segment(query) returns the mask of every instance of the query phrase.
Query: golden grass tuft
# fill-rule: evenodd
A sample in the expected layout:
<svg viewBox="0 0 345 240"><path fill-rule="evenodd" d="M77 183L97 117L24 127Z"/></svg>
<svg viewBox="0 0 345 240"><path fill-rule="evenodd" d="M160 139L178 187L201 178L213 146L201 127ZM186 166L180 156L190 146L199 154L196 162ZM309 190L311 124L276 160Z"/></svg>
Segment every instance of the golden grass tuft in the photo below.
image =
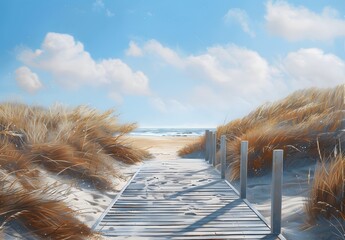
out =
<svg viewBox="0 0 345 240"><path fill-rule="evenodd" d="M14 145L3 140L4 141L0 141L0 168L8 173L13 175L17 177L17 179L25 188L30 190L38 188L38 175L39 171L38 171L33 168L31 159L25 154L17 150Z"/></svg>
<svg viewBox="0 0 345 240"><path fill-rule="evenodd" d="M320 163L316 171L314 176L314 180L309 200L306 205L306 211L309 217L309 223L314 224L319 217L321 216L327 219L331 219L333 217L342 219L344 222L345 218L345 183L344 185L345 177L345 158L341 154L336 157L328 161L329 163L324 162Z"/></svg>
<svg viewBox="0 0 345 240"><path fill-rule="evenodd" d="M148 152L134 147L126 143L125 135L136 128L136 124L119 124L117 118L112 110L104 112L85 106L69 109L58 104L48 109L37 106L29 106L18 103L1 103L0 108L0 173L4 176L0 180L0 219L3 226L12 227L8 222L13 222L23 225L26 230L40 239L84 239L91 234L91 230L85 225L75 218L75 213L58 197L60 193L47 192L47 189L43 189L42 174L46 172L72 184L76 183L102 191L114 189L111 179L121 176L113 163L119 161L129 164L135 164L151 156ZM6 234L6 229L1 228Z"/></svg>
<svg viewBox="0 0 345 240"><path fill-rule="evenodd" d="M205 151L205 136L201 136L192 143L185 146L179 150L178 151L178 155L180 156L184 156L188 155L192 153Z"/></svg>
<svg viewBox="0 0 345 240"><path fill-rule="evenodd" d="M55 144L37 144L32 146L31 151L32 159L35 164L42 166L48 171L57 175L63 175L74 176L72 178L86 181L92 184L96 188L100 190L110 190L112 187L109 177L115 177L116 175L114 171L112 174L103 175L106 170L104 166L101 172L100 166L96 165L102 163L95 163L91 157L88 157L87 153L78 152L77 150L70 145L64 144ZM110 165L106 165L107 167L111 167Z"/></svg>
<svg viewBox="0 0 345 240"><path fill-rule="evenodd" d="M46 189L42 189L33 191L29 191L17 185L12 184L15 180L9 178L2 172L0 172L0 210L1 228L13 224L22 227L22 231L26 234L33 235L41 239L79 239L81 240L93 234L91 230L74 216L75 212L61 201L55 199L51 199L53 193Z"/></svg>

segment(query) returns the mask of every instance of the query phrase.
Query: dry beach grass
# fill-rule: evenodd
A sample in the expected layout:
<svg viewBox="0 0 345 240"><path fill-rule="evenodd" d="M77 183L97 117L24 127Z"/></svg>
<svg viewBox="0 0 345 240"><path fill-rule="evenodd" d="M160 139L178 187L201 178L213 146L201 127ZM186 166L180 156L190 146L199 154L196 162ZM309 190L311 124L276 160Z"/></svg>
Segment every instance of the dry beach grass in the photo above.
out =
<svg viewBox="0 0 345 240"><path fill-rule="evenodd" d="M311 194L311 199L306 206L306 210L309 215L309 219L310 223L315 223L315 221L320 215L328 219L337 218L341 221L345 221L345 199L344 195L345 191L345 187L344 183L345 179L345 158L341 154L329 161L329 165L324 162L320 163L318 168L315 174L315 178L312 189Z"/></svg>
<svg viewBox="0 0 345 240"><path fill-rule="evenodd" d="M343 122L345 118L344 106L344 84L331 89L318 89L314 88L298 91L279 101L261 106L241 119L237 119L217 128L217 135L218 149L221 134L227 136L227 161L229 168L229 176L231 180L239 179L240 161L240 145L242 140L249 140L248 159L248 167L249 173L252 177L263 175L269 171L271 167L273 149L284 149L286 168L302 158L306 165L316 161L321 162L315 173L309 201L306 208L309 219L315 219L321 216L328 218L335 216L339 219L344 219L345 213L344 205L345 201L344 194L344 158L338 156L334 158L335 153L341 154L344 148ZM204 151L204 138L200 138L199 142L187 145L179 151L180 156L187 155L197 151Z"/></svg>
<svg viewBox="0 0 345 240"><path fill-rule="evenodd" d="M112 163L117 161L127 164L133 164L151 156L147 151L134 147L125 140L125 135L135 128L135 124L122 125L118 123L113 111L101 112L86 106L69 109L62 106L55 106L48 109L16 103L1 103L0 108L0 211L1 229L3 233L16 231L20 227L19 234L23 233L32 235L40 239L89 239L93 236L98 236L91 229L77 218L78 213L69 207L62 197L68 189L62 190L56 190L53 186L47 187L44 181L44 174L52 175L56 181L69 181L71 185L86 186L93 188L101 192L114 189L114 183L108 179L121 177L121 173L113 167Z"/></svg>

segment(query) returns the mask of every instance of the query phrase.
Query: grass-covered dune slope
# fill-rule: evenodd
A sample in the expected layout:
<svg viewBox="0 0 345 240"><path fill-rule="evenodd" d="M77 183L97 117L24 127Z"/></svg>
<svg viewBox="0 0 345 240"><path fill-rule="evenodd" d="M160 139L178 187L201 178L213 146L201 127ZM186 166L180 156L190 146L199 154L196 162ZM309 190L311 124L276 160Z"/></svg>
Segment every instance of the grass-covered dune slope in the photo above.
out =
<svg viewBox="0 0 345 240"><path fill-rule="evenodd" d="M217 128L217 146L219 150L220 135L227 135L227 161L230 173L230 179L238 179L240 171L240 148L241 140L249 140L248 159L248 173L253 176L265 174L271 168L272 160L272 153L274 149L283 149L285 155L284 159L286 167L293 162L300 160L306 161L307 159L318 160L320 165L315 174L315 178L310 200L306 208L312 219L321 215L328 217L335 215L345 220L344 174L345 170L344 158L341 152L345 151L344 140L344 122L345 118L344 85L329 89L320 89L314 88L298 91L279 101L262 105L244 117L230 122ZM185 147L178 152L181 157L199 151L204 151L205 137L201 137L199 141Z"/></svg>
<svg viewBox="0 0 345 240"><path fill-rule="evenodd" d="M126 143L123 136L136 128L135 124L122 125L118 123L113 111L101 112L86 106L82 106L72 109L68 109L61 106L56 106L48 109L36 106L31 106L15 103L1 103L0 108L0 215L1 231L20 229L20 233L29 234L39 239L89 239L95 235L86 225L76 218L77 213L62 201L61 193L44 182L43 175L51 175L58 179L70 181L74 184L86 185L102 192L114 188L111 178L119 177L120 173L114 167L113 162L118 161L129 164L137 163L150 156L146 151L137 149Z"/></svg>

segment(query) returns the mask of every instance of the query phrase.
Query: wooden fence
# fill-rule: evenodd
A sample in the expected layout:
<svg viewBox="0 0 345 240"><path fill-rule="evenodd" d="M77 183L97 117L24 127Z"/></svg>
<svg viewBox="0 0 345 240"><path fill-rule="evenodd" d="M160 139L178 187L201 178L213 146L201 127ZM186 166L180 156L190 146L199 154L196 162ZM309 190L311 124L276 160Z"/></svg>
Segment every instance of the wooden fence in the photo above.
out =
<svg viewBox="0 0 345 240"><path fill-rule="evenodd" d="M278 235L281 234L281 222L282 200L282 192L283 170L283 150L278 149L273 151L272 176L271 201L271 232ZM245 200L247 196L247 176L248 168L247 170L248 156L248 141L241 141L240 156L241 161L240 166L240 197ZM206 130L205 133L205 160L214 166L216 165L217 141L217 132L215 131ZM226 136L222 135L220 138L220 166L221 178L225 180L225 174L227 166L226 161L226 153L227 149L226 145Z"/></svg>

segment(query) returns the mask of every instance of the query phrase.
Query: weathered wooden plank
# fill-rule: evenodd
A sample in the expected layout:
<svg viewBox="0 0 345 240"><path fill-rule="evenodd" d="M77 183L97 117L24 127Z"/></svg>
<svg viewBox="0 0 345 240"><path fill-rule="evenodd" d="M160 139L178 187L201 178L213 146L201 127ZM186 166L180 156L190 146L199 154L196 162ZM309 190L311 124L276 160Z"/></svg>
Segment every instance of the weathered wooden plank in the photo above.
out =
<svg viewBox="0 0 345 240"><path fill-rule="evenodd" d="M229 236L229 235L222 236L216 235L218 236L191 236L185 237L181 236L177 236L175 237L173 236L169 239L180 240L195 240L193 239L202 240L212 240L231 239L258 239L273 240L280 239L277 237L272 235L268 235L264 234L266 235L233 235ZM157 238L155 238L155 240L160 240Z"/></svg>
<svg viewBox="0 0 345 240"><path fill-rule="evenodd" d="M235 201L237 200L235 196L209 196L211 197L205 196L186 196L170 197L169 195L159 196L155 195L151 197L156 197L153 199L149 199L134 197L136 198L127 198L125 197L120 200L122 202L138 203L146 201L147 202L157 202L157 203L165 201L168 203L166 204L172 204L180 202L189 202L193 203L197 201L206 202L208 201L211 204L223 205L230 204Z"/></svg>
<svg viewBox="0 0 345 240"><path fill-rule="evenodd" d="M164 212L155 214L139 214L136 212L132 212L127 215L123 213L121 214L116 213L116 214L109 213L109 215L105 216L104 219L111 219L121 221L134 221L134 219L141 219L141 221L146 222L148 222L167 221L171 222L172 221L195 220L204 218L208 215L202 214L198 214L190 213L192 214L186 213L187 214L182 213L179 215L171 216L168 212ZM236 217L232 216L225 216L221 217L213 218L209 220L205 220L205 222L228 221L228 222L233 221L261 221L259 220L261 219L254 215L244 214L242 215L237 215ZM155 218L155 221L152 221L152 218ZM172 218L173 216L173 220L169 220ZM128 218L125 217L127 216Z"/></svg>
<svg viewBox="0 0 345 240"><path fill-rule="evenodd" d="M125 240L131 240L144 239L146 240L154 238L154 240L163 240L167 239L180 240L212 240L233 239L257 239L274 240L279 239L278 237L271 235L236 235L226 236L228 235L220 236L182 236L166 235L163 237L156 236L152 237L148 236L144 237L136 236L126 236ZM115 239L124 240L123 236L112 236L111 239Z"/></svg>
<svg viewBox="0 0 345 240"><path fill-rule="evenodd" d="M265 234L270 235L270 231L268 230L261 230L255 231L246 230L242 231L224 231L220 232L216 231L208 232L200 232L196 231L186 232L181 232L175 233L176 235L185 236L203 236L214 235L212 236L219 235L241 235L239 234L248 235L252 234L259 235L263 235ZM108 233L107 231L107 236L113 236L111 235L120 236L136 235L141 236L163 236L167 233L157 232L137 232L133 231L129 233L128 231L122 232L117 232L109 231Z"/></svg>
<svg viewBox="0 0 345 240"><path fill-rule="evenodd" d="M133 206L135 207L131 207L113 208L108 211L111 212L125 212L133 210L134 211L142 210L143 211L152 211L159 212L163 210L170 211L168 212L177 211L189 211L191 210L199 212L214 212L220 208L218 207L209 207L205 208L199 207L189 207L181 206L183 207L163 206L156 206L158 207L151 206L147 206L141 207ZM227 214L234 214L239 213L237 214L246 213L252 213L254 212L250 210L252 209L242 208L244 209L224 209L223 208L222 213Z"/></svg>
<svg viewBox="0 0 345 240"><path fill-rule="evenodd" d="M195 189L188 188L184 187L186 188L178 188L180 189L174 188L179 191L185 191L183 192L179 192L179 194L187 195L190 194L216 194L229 196L229 195L233 196L237 196L236 192L235 192L228 188L216 189L201 188ZM123 196L137 195L141 193L145 193L149 190L147 189L139 189L135 190L129 190L124 193ZM153 189L156 191L150 193L151 196L151 194L153 195L166 192L169 193L173 193L177 194L170 189L164 189L164 187L160 187L160 188Z"/></svg>
<svg viewBox="0 0 345 240"><path fill-rule="evenodd" d="M266 227L267 230L267 225L257 220L255 221L226 221L226 223L223 219L222 221L217 221L205 223L206 224L201 225L201 227L229 228L236 227L249 227L247 228L256 227ZM127 226L136 226L151 227L149 226L157 227L164 226L168 227L173 226L186 226L184 227L191 226L187 223L177 224L172 225L170 222L161 222L158 224L150 224L146 222L142 222L139 218L136 222L136 219L133 219L129 221L117 222L119 223L113 222L102 222L101 221L100 226L111 226L115 225L116 227ZM131 221L132 225L128 223Z"/></svg>
<svg viewBox="0 0 345 240"><path fill-rule="evenodd" d="M228 209L225 208L221 210L218 209L220 208L199 208L187 207L182 209L180 208L173 207L167 208L169 207L163 207L157 208L153 207L149 208L145 206L141 207L134 207L113 208L108 211L117 212L136 211L147 211L145 212L151 211L148 213L161 212L165 210L171 212L175 210L172 214L174 217L174 213L183 212L187 210L193 210L197 212L202 212L213 213L217 211L219 211L216 213L223 213L221 214L229 213L233 213L237 212L242 213L243 216L246 212L254 212L247 208L240 209L236 209L232 210L228 208Z"/></svg>
<svg viewBox="0 0 345 240"><path fill-rule="evenodd" d="M192 227L184 227L186 228L181 227L177 228L163 228L147 227L143 226L141 227L134 226L130 227L105 227L102 231L104 232L102 233L109 231L114 232L117 234L136 233L140 235L142 234L159 233L170 234L173 232L186 232L191 231L195 234L209 234L210 232L227 233L231 231L232 232L243 232L247 233L248 232L252 233L257 232L262 234L264 231L267 235L268 233L267 228L259 227L254 230L251 230L254 228L240 228L236 227L236 228L223 229L203 227L197 228L199 229L195 229Z"/></svg>
<svg viewBox="0 0 345 240"><path fill-rule="evenodd" d="M144 221L141 223L145 223L148 225L156 225L169 223L172 224L183 224L181 225L188 224L192 224L196 222L198 222L198 224L205 224L211 222L210 220L205 220L198 218L192 219L188 218L185 219L177 219L162 221L164 220L156 221ZM241 219L244 221L248 221L252 220L254 221L259 219L255 217L238 217L240 218L235 218L223 220L211 220L214 221L241 221ZM106 218L103 219L107 221L105 222L121 222L124 224L126 223L123 221L119 221L118 219L114 219L106 217ZM128 225L133 224L133 226L135 222L133 220L133 222ZM140 222L137 223L140 224Z"/></svg>
<svg viewBox="0 0 345 240"><path fill-rule="evenodd" d="M249 216L247 215L242 215L234 217L226 217L222 218L218 217L219 218L202 219L207 216L203 215L185 214L185 216L184 217L182 213L179 217L175 216L174 218L166 218L165 220L161 219L159 219L160 222L164 221L171 222L176 221L174 222L179 222L185 220L189 220L194 221L198 219L200 219L199 223L204 222L228 221L257 221L261 219L254 215ZM168 215L168 212L164 212L166 213L161 213L156 215L152 214L148 215L150 214L142 215L143 218L144 216L148 219L143 219L143 221L156 222L158 222L158 219L154 220L152 220L153 217L166 216ZM110 219L122 221L124 219L122 218L118 218L117 215L109 215L104 218L105 219ZM128 219L133 218L135 218L139 215L129 215Z"/></svg>
<svg viewBox="0 0 345 240"><path fill-rule="evenodd" d="M156 206L148 206L140 207L136 206L126 207L118 207L110 209L109 211L115 212L119 212L124 211L124 212L128 211L141 209L147 211L157 211L166 210L170 211L170 212L174 210L179 211L191 210L200 211L213 211L218 210L220 206L206 206L202 207L184 206L186 205L179 206L163 205L160 205ZM223 209L225 213L229 213L233 214L238 213L243 213L248 212L252 213L253 212L250 208L235 209L227 208L229 209L224 208L226 209Z"/></svg>
<svg viewBox="0 0 345 240"><path fill-rule="evenodd" d="M131 228L136 229L145 229L146 231L149 229L160 229L167 230L165 229L177 230L189 228L190 229L199 229L199 231L204 231L207 229L211 229L213 232L214 230L221 231L225 231L223 230L229 231L229 229L234 230L243 231L240 229L247 230L267 230L267 226L263 224L259 225L260 224L254 225L255 224L249 225L230 225L228 226L224 224L219 226L214 224L213 225L209 224L202 225L201 224L199 228L194 226L188 225L156 225L158 226L152 225L146 225L140 224L130 225L126 224L122 225L111 225L111 223L107 224L102 223L101 226L104 226L103 229L104 230L111 227L113 229L119 230L123 230L125 229L130 230Z"/></svg>
<svg viewBox="0 0 345 240"><path fill-rule="evenodd" d="M203 185L199 184L187 185L188 184L183 182L181 183L175 183L171 185L163 184L159 183L149 184L140 184L140 185L136 182L137 186L133 186L135 185L129 187L128 190L143 190L149 188L153 190L163 188L161 189L168 190L183 190L187 189L192 190L209 190L208 186ZM225 191L229 191L229 188L225 185L209 183L209 185L214 185L212 189L213 191L216 190L221 191L221 190Z"/></svg>

